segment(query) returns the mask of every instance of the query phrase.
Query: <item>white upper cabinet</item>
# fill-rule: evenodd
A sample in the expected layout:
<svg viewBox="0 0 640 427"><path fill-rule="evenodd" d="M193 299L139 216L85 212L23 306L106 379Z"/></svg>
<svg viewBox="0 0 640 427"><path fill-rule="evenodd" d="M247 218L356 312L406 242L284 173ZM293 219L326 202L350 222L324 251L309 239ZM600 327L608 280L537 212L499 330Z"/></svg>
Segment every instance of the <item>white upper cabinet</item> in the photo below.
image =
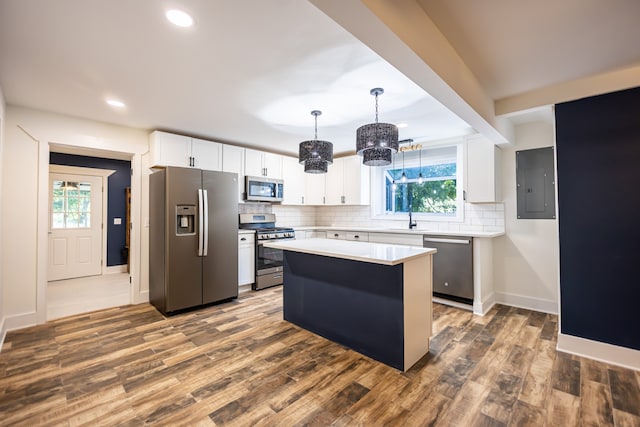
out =
<svg viewBox="0 0 640 427"><path fill-rule="evenodd" d="M334 159L333 164L329 166L328 172L326 176L325 204L329 205L368 205L370 202L370 169L362 164L362 158L356 155Z"/></svg>
<svg viewBox="0 0 640 427"><path fill-rule="evenodd" d="M212 170L222 170L222 144L216 142L203 140L195 138L158 131L153 131L150 136L150 153L151 167L162 166L192 167L201 169Z"/></svg>
<svg viewBox="0 0 640 427"><path fill-rule="evenodd" d="M193 167L206 170L222 171L222 149L223 145L221 143L194 138L191 138L191 154Z"/></svg>
<svg viewBox="0 0 640 427"><path fill-rule="evenodd" d="M190 167L190 142L191 138L183 136L157 131L153 131L150 136L150 154L151 166L169 166Z"/></svg>
<svg viewBox="0 0 640 427"><path fill-rule="evenodd" d="M269 153L251 149L245 149L245 175L252 176L263 176L278 179L282 179L282 156L277 154Z"/></svg>
<svg viewBox="0 0 640 427"><path fill-rule="evenodd" d="M299 164L298 159L293 157L286 156L282 156L282 178L284 182L284 195L282 205L305 205L305 176L303 165Z"/></svg>
<svg viewBox="0 0 640 427"><path fill-rule="evenodd" d="M467 138L466 149L466 201L470 203L493 203L502 201L501 193L500 168L501 168L500 159L501 150L485 137L479 135L475 135Z"/></svg>
<svg viewBox="0 0 640 427"><path fill-rule="evenodd" d="M222 170L225 172L230 172L238 174L238 201L241 202L244 200L245 173L244 172L244 160L245 148L224 144L222 148Z"/></svg>
<svg viewBox="0 0 640 427"><path fill-rule="evenodd" d="M305 189L305 205L325 205L325 174L313 174L305 173L304 179ZM285 186L285 192L287 191Z"/></svg>

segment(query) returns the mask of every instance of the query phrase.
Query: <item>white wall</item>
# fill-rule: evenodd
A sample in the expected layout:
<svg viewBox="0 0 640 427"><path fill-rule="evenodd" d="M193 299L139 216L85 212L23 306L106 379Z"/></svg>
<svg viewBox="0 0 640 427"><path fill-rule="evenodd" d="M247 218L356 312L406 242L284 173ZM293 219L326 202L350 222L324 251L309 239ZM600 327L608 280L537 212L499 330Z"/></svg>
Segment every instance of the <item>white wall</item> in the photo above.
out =
<svg viewBox="0 0 640 427"><path fill-rule="evenodd" d="M131 301L135 303L142 299L140 289L140 215L142 202L147 202L141 196L141 155L148 150L148 131L129 128L9 105L6 110L5 137L3 142L2 181L12 183L11 187L5 184L2 195L2 266L3 293L2 308L7 330L44 322L46 318L46 286L48 203L48 166L49 144L65 145L78 150L90 150L105 157L110 153L130 156L134 173L132 180L132 198L135 203L132 207L132 255L131 274L133 283Z"/></svg>
<svg viewBox="0 0 640 427"><path fill-rule="evenodd" d="M534 220L530 219L517 219L516 190L516 175L515 152L520 150L555 146L555 141L553 124L544 122L532 122L517 126L515 130L515 144L511 146L502 146L502 192L504 200L506 235L495 239L494 244L494 287L497 302L553 313L558 313L558 260L559 240L557 219Z"/></svg>
<svg viewBox="0 0 640 427"><path fill-rule="evenodd" d="M1 348L5 333L5 327L4 296L3 276L4 274L2 250L2 244L0 243L0 348ZM5 102L2 90L0 86L0 168L3 164L4 129L5 115ZM4 238L2 233L3 203L3 173L0 171L0 242L4 242Z"/></svg>

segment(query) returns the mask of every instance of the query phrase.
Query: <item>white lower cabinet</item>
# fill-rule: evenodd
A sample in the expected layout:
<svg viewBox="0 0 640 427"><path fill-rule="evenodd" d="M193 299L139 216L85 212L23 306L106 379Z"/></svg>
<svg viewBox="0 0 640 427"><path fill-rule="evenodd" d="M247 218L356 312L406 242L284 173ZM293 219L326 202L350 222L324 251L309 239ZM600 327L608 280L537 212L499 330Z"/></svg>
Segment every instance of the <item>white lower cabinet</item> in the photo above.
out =
<svg viewBox="0 0 640 427"><path fill-rule="evenodd" d="M402 245L423 247L423 234L409 234L387 233L380 233L376 232L374 233L369 233L369 241L376 243L395 244Z"/></svg>
<svg viewBox="0 0 640 427"><path fill-rule="evenodd" d="M328 230L326 232L326 238L331 239L345 240L356 241L369 241L369 233L365 232L344 231Z"/></svg>
<svg viewBox="0 0 640 427"><path fill-rule="evenodd" d="M254 283L255 277L255 234L249 233L238 233L238 282L239 286Z"/></svg>

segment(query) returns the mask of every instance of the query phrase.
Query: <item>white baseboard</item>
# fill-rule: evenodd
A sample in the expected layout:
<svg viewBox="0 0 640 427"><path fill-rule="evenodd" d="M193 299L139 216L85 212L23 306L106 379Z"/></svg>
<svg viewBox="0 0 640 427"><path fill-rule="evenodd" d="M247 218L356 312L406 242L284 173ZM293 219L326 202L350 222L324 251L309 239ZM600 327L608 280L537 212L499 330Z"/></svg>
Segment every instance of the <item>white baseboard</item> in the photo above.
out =
<svg viewBox="0 0 640 427"><path fill-rule="evenodd" d="M484 300L480 301L474 300L473 309L473 313L479 315L483 316L495 305L496 301L496 294L492 291Z"/></svg>
<svg viewBox="0 0 640 427"><path fill-rule="evenodd" d="M559 333L558 337L557 346L557 350L606 363L634 370L640 371L640 351L587 339Z"/></svg>
<svg viewBox="0 0 640 427"><path fill-rule="evenodd" d="M558 302L556 301L520 295L514 294L495 292L495 302L500 304L547 313L554 314L558 314Z"/></svg>
<svg viewBox="0 0 640 427"><path fill-rule="evenodd" d="M150 291L146 290L144 291L140 291L134 298L134 302L133 300L132 304L137 304L146 303L150 301L149 296L149 292Z"/></svg>
<svg viewBox="0 0 640 427"><path fill-rule="evenodd" d="M27 313L19 315L4 317L0 329L0 333L1 337L0 344L0 351L6 337L6 333L10 331L24 328L36 325L37 323L37 317L36 313Z"/></svg>

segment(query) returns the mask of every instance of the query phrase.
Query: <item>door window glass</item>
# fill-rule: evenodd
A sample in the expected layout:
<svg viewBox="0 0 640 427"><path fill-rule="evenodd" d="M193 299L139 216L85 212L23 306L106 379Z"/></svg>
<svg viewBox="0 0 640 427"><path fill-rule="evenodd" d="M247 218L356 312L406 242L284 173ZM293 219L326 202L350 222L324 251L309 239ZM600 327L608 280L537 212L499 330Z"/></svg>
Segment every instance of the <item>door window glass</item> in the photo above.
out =
<svg viewBox="0 0 640 427"><path fill-rule="evenodd" d="M90 228L91 224L91 183L85 182L54 180L52 191L51 228L56 229L83 228Z"/></svg>

